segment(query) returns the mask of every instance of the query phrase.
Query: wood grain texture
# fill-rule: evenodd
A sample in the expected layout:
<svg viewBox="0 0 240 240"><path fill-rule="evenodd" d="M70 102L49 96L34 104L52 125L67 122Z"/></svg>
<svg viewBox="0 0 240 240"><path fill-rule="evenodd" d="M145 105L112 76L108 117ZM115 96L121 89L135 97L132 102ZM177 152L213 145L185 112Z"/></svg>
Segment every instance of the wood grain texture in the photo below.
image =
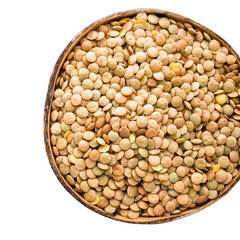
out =
<svg viewBox="0 0 240 240"><path fill-rule="evenodd" d="M239 57L229 44L219 36L207 28L196 22L188 18L169 12L156 9L135 9L126 11L115 13L99 20L86 27L73 38L63 51L59 57L55 65L50 78L45 104L44 113L44 139L46 152L51 166L56 176L65 189L76 199L85 206L94 211L106 217L116 220L129 223L144 224L156 224L163 223L171 221L185 217L204 209L212 204L217 201L229 192L234 185L239 181L240 176L240 172L235 176L229 184L221 191L217 198L195 208L187 210L175 215L159 217L140 217L136 219L131 219L123 217L118 215L110 214L106 212L100 208L89 203L78 193L69 185L65 179L61 174L55 161L51 145L50 138L50 121L51 103L53 99L53 93L55 89L55 84L56 80L67 57L72 50L87 33L101 25L111 21L120 19L124 17L131 17L135 15L140 12L153 13L159 16L165 16L173 19L177 21L190 23L193 27L205 32L209 34L213 38L217 39L222 45L227 47L230 51L237 59L238 65L240 65Z"/></svg>

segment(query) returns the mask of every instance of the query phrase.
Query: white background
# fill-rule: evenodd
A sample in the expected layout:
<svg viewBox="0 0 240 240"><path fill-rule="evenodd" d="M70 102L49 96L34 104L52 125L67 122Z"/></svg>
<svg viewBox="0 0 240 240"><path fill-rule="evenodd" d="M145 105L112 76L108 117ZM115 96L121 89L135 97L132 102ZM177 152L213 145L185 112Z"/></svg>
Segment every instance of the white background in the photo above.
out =
<svg viewBox="0 0 240 240"><path fill-rule="evenodd" d="M239 238L239 222L236 216L240 215L240 183L236 185L227 196L205 210L186 218L161 225L135 225L117 222L106 218L95 213L84 207L71 196L67 192L58 181L49 165L45 152L43 138L43 114L45 97L51 72L56 61L61 52L68 43L82 28L104 16L122 10L148 7L159 8L181 14L201 23L216 32L231 44L236 51L240 53L239 9L236 5L237 1L194 1L174 0L164 1L150 0L142 1L126 0L116 1L112 0L42 1L13 1L9 0L0 2L0 129L1 149L0 182L0 239L6 240L11 239L37 239L88 239L92 240L111 239L196 239L222 239Z"/></svg>

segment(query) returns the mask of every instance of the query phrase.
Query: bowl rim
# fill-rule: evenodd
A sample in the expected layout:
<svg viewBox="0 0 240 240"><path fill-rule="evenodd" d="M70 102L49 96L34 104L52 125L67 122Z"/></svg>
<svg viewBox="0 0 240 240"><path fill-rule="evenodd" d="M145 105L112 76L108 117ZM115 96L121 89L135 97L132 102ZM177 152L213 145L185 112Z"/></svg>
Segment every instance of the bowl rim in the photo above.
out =
<svg viewBox="0 0 240 240"><path fill-rule="evenodd" d="M194 208L186 210L175 215L155 217L140 217L136 219L132 219L113 214L107 213L102 209L88 202L70 186L60 172L56 163L50 140L50 121L51 105L53 98L53 93L55 89L55 84L63 64L71 51L87 33L101 25L111 21L126 17L130 17L135 16L138 12L152 13L162 17L166 17L171 18L180 22L190 23L195 28L197 28L205 32L210 36L218 40L222 45L227 47L231 53L237 58L238 65L240 65L240 58L231 45L218 35L216 33L195 21L191 19L178 14L163 10L152 8L138 8L118 12L108 15L92 23L80 31L68 44L60 55L56 62L52 71L48 86L48 89L45 102L43 127L44 129L44 137L45 149L48 159L53 171L61 184L73 197L86 207L95 212L111 219L127 223L144 224L158 224L173 221L193 214L206 208L226 195L236 184L240 178L240 170L238 173L232 180L220 193L216 198Z"/></svg>

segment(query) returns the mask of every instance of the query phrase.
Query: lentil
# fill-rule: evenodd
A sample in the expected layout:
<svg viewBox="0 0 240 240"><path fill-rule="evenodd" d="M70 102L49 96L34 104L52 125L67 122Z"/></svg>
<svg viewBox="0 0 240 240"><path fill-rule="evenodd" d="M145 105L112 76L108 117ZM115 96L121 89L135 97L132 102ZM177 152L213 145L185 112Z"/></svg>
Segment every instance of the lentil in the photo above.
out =
<svg viewBox="0 0 240 240"><path fill-rule="evenodd" d="M53 150L60 173L66 178L67 182L89 202L112 214L117 214L134 219L140 216L158 216L174 214L196 205L204 204L210 199L215 199L238 172L240 135L239 121L239 71L236 57L216 40L187 23L176 23L175 20L153 14L139 13L135 17L122 19L100 26L87 34L69 56L59 76L53 96L50 131Z"/></svg>

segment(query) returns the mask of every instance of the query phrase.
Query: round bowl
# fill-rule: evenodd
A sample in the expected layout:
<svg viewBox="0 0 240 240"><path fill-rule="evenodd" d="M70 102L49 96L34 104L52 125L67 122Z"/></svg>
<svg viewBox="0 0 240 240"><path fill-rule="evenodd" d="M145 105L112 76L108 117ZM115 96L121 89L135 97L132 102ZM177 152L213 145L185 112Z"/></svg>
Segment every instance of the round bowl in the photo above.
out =
<svg viewBox="0 0 240 240"><path fill-rule="evenodd" d="M235 184L239 181L240 175L240 170L238 173L232 180L219 194L216 199L209 201L204 204L199 206L192 209L187 210L175 215L156 217L140 217L136 219L130 219L116 214L111 214L106 212L100 208L88 202L78 193L70 186L60 172L56 163L54 155L52 149L50 139L50 119L51 105L53 98L53 94L55 87L56 82L61 69L67 57L72 50L85 35L92 30L103 24L126 17L131 17L135 15L140 12L153 13L159 16L164 16L175 20L184 23L190 23L194 27L199 29L207 33L211 37L217 39L222 45L227 47L231 53L237 58L238 65L240 65L240 60L237 54L228 43L219 36L212 31L200 24L190 19L177 14L161 10L155 9L136 9L115 13L101 19L91 24L78 33L70 42L63 51L59 57L55 65L50 78L46 99L44 113L44 135L45 147L49 162L56 176L65 189L76 199L85 206L90 209L106 217L116 220L124 222L139 224L156 224L163 223L179 219L183 217L188 216L201 210L209 206L221 198L228 193Z"/></svg>

